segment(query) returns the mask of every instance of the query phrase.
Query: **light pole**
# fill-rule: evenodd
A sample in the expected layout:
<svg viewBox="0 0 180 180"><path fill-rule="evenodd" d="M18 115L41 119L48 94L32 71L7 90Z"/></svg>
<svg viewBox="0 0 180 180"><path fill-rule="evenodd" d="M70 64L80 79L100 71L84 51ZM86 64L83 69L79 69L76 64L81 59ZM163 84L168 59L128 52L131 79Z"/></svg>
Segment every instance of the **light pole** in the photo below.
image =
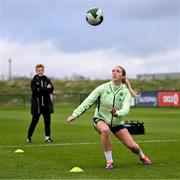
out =
<svg viewBox="0 0 180 180"><path fill-rule="evenodd" d="M11 59L8 59L9 65L9 80L12 80L12 69L11 65L12 61Z"/></svg>

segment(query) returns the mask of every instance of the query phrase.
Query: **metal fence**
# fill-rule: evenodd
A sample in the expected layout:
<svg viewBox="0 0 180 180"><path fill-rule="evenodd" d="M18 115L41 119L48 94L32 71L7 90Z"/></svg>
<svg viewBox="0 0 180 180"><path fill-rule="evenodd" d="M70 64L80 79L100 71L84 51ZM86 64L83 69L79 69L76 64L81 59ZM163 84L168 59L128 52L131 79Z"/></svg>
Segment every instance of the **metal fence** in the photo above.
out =
<svg viewBox="0 0 180 180"><path fill-rule="evenodd" d="M158 107L163 106L180 107L180 91L168 91L160 92L155 91L151 92L139 92L138 98L132 99L132 103L131 106L137 106L148 107L146 106L153 107L151 106ZM31 94L0 94L0 108L8 107L25 108L30 107L31 98ZM89 94L75 93L60 93L58 94L54 94L53 96L54 106L59 105L67 105L69 104L74 105L72 104L77 105L81 103L88 95Z"/></svg>
<svg viewBox="0 0 180 180"><path fill-rule="evenodd" d="M30 107L31 99L31 94L0 94L0 108L28 108ZM71 93L64 93L62 94L53 94L53 102L55 106L61 104L61 105L68 104L80 104L88 95L89 94Z"/></svg>

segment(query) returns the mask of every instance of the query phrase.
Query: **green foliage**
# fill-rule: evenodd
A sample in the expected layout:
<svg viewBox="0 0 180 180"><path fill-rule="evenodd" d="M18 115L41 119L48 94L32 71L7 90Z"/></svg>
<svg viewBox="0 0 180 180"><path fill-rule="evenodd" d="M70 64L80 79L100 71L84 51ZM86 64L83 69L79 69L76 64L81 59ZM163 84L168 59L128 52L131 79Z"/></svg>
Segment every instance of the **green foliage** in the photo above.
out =
<svg viewBox="0 0 180 180"><path fill-rule="evenodd" d="M104 169L105 165L105 161L99 134L95 131L92 124L92 120L94 109L93 107L84 114L78 119L71 123L67 123L66 120L67 115L70 114L75 107L73 106L63 106L59 107L55 107L55 112L52 116L52 137L56 143L52 144L45 144L44 139L44 126L42 116L34 134L32 144L27 144L26 141L27 130L31 117L28 109L22 110L11 109L5 110L0 110L0 169L0 179L179 179L180 175L180 158L180 145L179 132L180 122L179 120L180 112L179 108L133 108L128 116L126 116L126 120L135 120L144 121L145 125L145 135L135 135L134 138L139 144L143 150L154 163L150 166L146 166L141 164L136 156L129 151L125 146L112 135L113 152L113 156L115 164L115 168L109 171ZM77 166L81 168L85 171L81 173L72 173L68 171ZM14 151L19 148L24 150L24 154L15 154Z"/></svg>
<svg viewBox="0 0 180 180"><path fill-rule="evenodd" d="M22 94L29 93L30 91L30 80L26 79L22 79L18 80L14 80L4 81L0 81L0 94Z"/></svg>
<svg viewBox="0 0 180 180"><path fill-rule="evenodd" d="M132 80L130 81L132 85L132 87L138 91L175 91L180 90L180 79L167 79L163 80L140 80L142 81L136 80Z"/></svg>
<svg viewBox="0 0 180 180"><path fill-rule="evenodd" d="M53 83L55 87L55 93L59 94L64 93L89 93L95 88L99 85L103 83L109 81L107 80L78 80L74 81L70 80L52 80ZM168 79L164 80L147 80L149 81L142 80L142 81L134 79L130 79L130 82L132 86L132 88L138 91L163 91L172 90L170 91L180 90L180 79L176 79L172 80ZM30 79L15 79L17 80L5 81L0 81L0 94L26 94L31 93L30 86Z"/></svg>

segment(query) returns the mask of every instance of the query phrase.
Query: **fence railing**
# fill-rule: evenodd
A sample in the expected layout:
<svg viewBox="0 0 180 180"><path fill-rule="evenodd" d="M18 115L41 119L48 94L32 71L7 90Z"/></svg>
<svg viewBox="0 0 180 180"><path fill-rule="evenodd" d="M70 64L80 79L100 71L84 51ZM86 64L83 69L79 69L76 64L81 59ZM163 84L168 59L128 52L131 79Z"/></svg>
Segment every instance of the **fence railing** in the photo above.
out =
<svg viewBox="0 0 180 180"><path fill-rule="evenodd" d="M31 94L0 94L0 108L16 107L17 108L26 108L30 107L31 99ZM88 95L89 94L81 93L62 93L60 94L53 94L53 102L55 106L59 104L63 105L64 104L80 104Z"/></svg>
<svg viewBox="0 0 180 180"><path fill-rule="evenodd" d="M138 97L136 99L132 99L132 106L147 106L154 107L165 106L180 107L180 91L165 91L161 92L153 91L151 92L140 92ZM25 108L30 107L31 98L31 94L0 94L0 108L7 107ZM57 93L53 95L54 106L58 105L79 104L89 95L86 93L61 93L57 94Z"/></svg>

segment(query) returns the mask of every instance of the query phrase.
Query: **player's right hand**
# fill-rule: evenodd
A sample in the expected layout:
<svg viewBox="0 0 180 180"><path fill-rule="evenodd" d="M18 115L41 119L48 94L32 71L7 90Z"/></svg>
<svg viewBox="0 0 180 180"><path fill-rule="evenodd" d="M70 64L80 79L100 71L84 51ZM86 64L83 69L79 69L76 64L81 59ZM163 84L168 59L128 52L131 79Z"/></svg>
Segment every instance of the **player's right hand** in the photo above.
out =
<svg viewBox="0 0 180 180"><path fill-rule="evenodd" d="M67 117L67 121L69 122L73 122L71 121L75 120L75 117L71 115Z"/></svg>

